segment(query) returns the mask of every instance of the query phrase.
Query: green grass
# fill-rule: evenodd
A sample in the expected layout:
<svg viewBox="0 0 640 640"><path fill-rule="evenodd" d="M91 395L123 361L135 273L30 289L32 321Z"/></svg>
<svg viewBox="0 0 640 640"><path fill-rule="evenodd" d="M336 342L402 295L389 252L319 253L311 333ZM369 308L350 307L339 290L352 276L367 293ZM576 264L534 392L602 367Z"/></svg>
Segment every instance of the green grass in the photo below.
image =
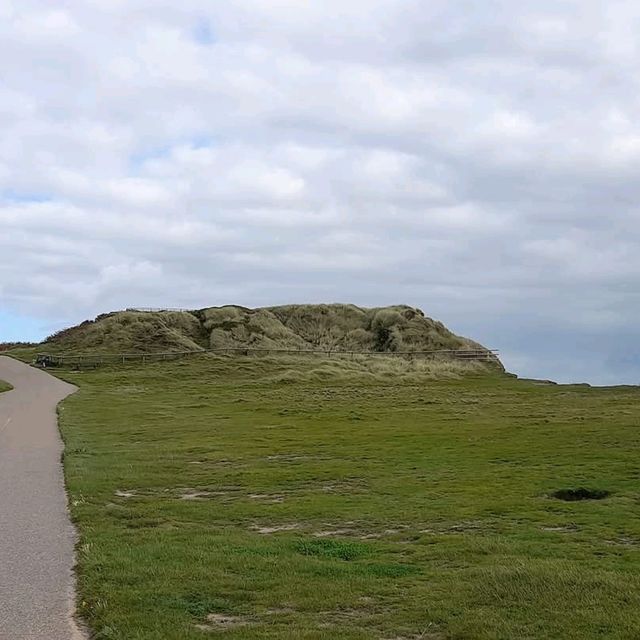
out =
<svg viewBox="0 0 640 640"><path fill-rule="evenodd" d="M640 525L638 388L601 389L540 385L493 374L434 380L428 372L314 374L329 364L256 359L228 360L204 357L170 364L63 374L81 388L61 406L61 425L66 445L65 468L73 517L78 527L79 609L99 639L168 640L220 637L232 639L406 639L630 639L640 637ZM583 487L611 492L607 499L565 502L550 496L557 490Z"/></svg>
<svg viewBox="0 0 640 640"><path fill-rule="evenodd" d="M23 362L28 363L34 362L38 354L47 350L40 345L34 345L30 346L24 346L13 348L1 353L2 356L12 357Z"/></svg>
<svg viewBox="0 0 640 640"><path fill-rule="evenodd" d="M14 387L8 383L2 380L0 380L0 393L8 391L12 389Z"/></svg>

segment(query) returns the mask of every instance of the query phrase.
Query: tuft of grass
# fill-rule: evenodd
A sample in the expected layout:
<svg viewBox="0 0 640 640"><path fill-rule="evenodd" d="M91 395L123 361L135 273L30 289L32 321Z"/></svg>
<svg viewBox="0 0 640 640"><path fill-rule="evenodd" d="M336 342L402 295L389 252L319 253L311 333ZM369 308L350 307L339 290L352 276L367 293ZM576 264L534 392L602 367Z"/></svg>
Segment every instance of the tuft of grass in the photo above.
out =
<svg viewBox="0 0 640 640"><path fill-rule="evenodd" d="M344 382L349 383L389 383L396 384L400 382L416 383L431 380L456 379L472 375L488 375L496 370L486 363L438 358L428 359L399 357L337 356L327 357L316 357L312 360L299 356L281 356L260 358L266 366L271 366L274 373L270 380L275 384Z"/></svg>
<svg viewBox="0 0 640 640"><path fill-rule="evenodd" d="M364 640L394 638L522 638L579 640L600 637L617 640L640 637L640 520L634 517L638 492L638 389L540 385L486 372L439 377L411 363L360 363L357 359L219 358L204 355L185 361L64 373L81 390L65 401L59 418L66 447L64 462L72 516L78 528L79 610L98 638L150 640L196 640L208 632L238 639ZM607 487L609 499L566 502L549 498L560 487Z"/></svg>
<svg viewBox="0 0 640 640"><path fill-rule="evenodd" d="M371 553L370 545L357 542L351 542L342 540L322 539L298 540L294 545L294 549L299 553L306 556L315 556L323 558L328 558L339 559L349 561L365 557Z"/></svg>

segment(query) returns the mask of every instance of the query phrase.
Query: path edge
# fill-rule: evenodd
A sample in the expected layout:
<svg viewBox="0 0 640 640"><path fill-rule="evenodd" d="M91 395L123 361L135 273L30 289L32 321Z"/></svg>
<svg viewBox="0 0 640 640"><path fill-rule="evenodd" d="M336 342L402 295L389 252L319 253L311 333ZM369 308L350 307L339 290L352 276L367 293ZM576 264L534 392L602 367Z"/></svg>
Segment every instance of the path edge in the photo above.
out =
<svg viewBox="0 0 640 640"><path fill-rule="evenodd" d="M70 640L90 640L93 636L87 623L82 617L79 606L80 602L80 595L78 589L78 576L77 572L79 552L79 542L80 538L77 526L72 513L70 501L70 495L68 487L65 460L67 445L61 426L61 414L64 409L63 404L80 391L80 387L73 383L49 372L45 372L73 387L71 392L56 404L56 426L61 445L60 463L65 500L65 507L72 537L74 553L73 558L73 566L71 567L72 583L69 595L69 623L71 635Z"/></svg>

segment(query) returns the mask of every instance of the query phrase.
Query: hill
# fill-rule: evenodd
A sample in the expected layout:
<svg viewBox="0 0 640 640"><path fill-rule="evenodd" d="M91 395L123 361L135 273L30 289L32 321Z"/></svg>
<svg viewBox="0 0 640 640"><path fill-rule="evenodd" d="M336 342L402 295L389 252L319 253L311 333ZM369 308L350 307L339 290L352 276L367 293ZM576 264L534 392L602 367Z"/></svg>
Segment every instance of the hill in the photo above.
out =
<svg viewBox="0 0 640 640"><path fill-rule="evenodd" d="M238 306L214 307L191 311L151 311L129 310L100 315L95 319L57 333L45 340L44 344L54 351L87 352L160 352L231 348L290 349L328 349L344 351L370 351L381 352L477 349L483 347L472 340L455 335L440 322L427 317L421 310L403 305L369 309L345 304L291 305L251 309Z"/></svg>

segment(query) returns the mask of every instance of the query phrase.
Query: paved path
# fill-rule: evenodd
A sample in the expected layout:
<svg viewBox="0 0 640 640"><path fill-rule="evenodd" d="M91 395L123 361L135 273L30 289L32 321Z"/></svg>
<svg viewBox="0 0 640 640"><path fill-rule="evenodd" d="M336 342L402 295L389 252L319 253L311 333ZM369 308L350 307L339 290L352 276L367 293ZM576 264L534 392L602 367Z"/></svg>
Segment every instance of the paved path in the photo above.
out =
<svg viewBox="0 0 640 640"><path fill-rule="evenodd" d="M62 444L58 433L55 410L57 403L75 390L73 386L7 357L0 357L0 378L12 384L15 390L0 394L0 640L79 640L83 637L76 627L72 617L74 602L73 592L74 532L68 517L61 465Z"/></svg>

